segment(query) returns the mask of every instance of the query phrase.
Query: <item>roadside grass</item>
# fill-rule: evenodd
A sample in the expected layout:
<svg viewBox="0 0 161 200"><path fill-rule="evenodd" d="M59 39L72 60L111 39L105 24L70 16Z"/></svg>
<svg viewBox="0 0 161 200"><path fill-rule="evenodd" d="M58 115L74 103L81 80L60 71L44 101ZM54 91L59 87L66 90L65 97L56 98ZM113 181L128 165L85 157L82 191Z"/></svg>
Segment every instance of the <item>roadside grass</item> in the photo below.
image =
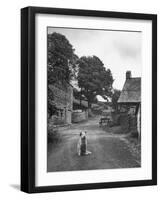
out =
<svg viewBox="0 0 161 200"><path fill-rule="evenodd" d="M60 133L58 130L59 129L53 129L49 128L51 129L48 128L47 139L47 149L49 154L51 150L55 147L61 142L61 138Z"/></svg>
<svg viewBox="0 0 161 200"><path fill-rule="evenodd" d="M136 131L132 131L130 132L126 129L124 129L120 126L111 126L113 127L102 126L102 129L106 131L106 132L114 135L119 137L125 141L125 142L128 146L132 154L136 159L136 160L141 166L141 141L139 137L138 138L138 133Z"/></svg>
<svg viewBox="0 0 161 200"><path fill-rule="evenodd" d="M52 129L48 129L48 143L56 143L60 141L60 135L58 130L57 129L53 130Z"/></svg>
<svg viewBox="0 0 161 200"><path fill-rule="evenodd" d="M101 128L105 131L109 133L118 134L118 135L127 134L127 130L123 129L121 126L117 125L118 126L110 126L112 127L108 126L101 126Z"/></svg>
<svg viewBox="0 0 161 200"><path fill-rule="evenodd" d="M134 132L130 132L129 135L128 133L126 137L125 135L125 139L127 143L130 148L132 153L136 158L137 162L141 165L141 142L140 138L138 138L137 134Z"/></svg>

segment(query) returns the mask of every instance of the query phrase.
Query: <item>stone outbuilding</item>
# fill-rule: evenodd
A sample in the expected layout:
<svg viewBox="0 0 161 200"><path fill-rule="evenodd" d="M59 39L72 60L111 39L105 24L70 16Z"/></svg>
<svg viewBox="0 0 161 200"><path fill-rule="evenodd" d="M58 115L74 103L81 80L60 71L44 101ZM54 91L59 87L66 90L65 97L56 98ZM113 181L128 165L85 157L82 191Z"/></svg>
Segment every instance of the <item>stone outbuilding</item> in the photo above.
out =
<svg viewBox="0 0 161 200"><path fill-rule="evenodd" d="M67 83L65 85L59 84L49 85L49 89L51 90L53 94L52 102L53 107L55 107L55 112L54 110L53 114L51 118L51 121L53 121L53 123L57 125L62 124L60 125L67 124L71 124L72 119L73 101L73 86Z"/></svg>
<svg viewBox="0 0 161 200"><path fill-rule="evenodd" d="M141 133L141 77L132 77L131 72L132 71L127 71L126 74L126 79L122 90L120 96L118 100L118 107L120 112L123 113L127 113L131 120L132 119L134 120L132 121L128 121L130 130L132 129L136 130L134 129L136 128L140 137Z"/></svg>

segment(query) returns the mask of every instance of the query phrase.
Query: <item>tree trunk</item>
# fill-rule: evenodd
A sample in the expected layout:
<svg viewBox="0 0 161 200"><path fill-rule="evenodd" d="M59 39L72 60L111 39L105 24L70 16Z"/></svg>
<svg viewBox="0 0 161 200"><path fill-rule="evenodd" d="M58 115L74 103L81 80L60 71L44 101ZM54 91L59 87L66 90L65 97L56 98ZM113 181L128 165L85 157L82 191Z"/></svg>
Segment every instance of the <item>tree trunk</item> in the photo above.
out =
<svg viewBox="0 0 161 200"><path fill-rule="evenodd" d="M81 108L82 96L82 89L81 87L80 98L80 106Z"/></svg>
<svg viewBox="0 0 161 200"><path fill-rule="evenodd" d="M88 109L91 109L91 103L88 99Z"/></svg>
<svg viewBox="0 0 161 200"><path fill-rule="evenodd" d="M91 114L91 103L88 99L88 115L90 118Z"/></svg>

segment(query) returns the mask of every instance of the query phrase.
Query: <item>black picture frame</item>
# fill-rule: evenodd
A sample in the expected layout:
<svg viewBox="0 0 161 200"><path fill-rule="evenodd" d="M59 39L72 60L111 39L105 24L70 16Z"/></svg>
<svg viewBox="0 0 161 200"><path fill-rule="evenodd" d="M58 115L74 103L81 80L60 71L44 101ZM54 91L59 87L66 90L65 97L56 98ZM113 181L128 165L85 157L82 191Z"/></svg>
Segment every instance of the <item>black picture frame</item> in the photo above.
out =
<svg viewBox="0 0 161 200"><path fill-rule="evenodd" d="M53 192L75 190L81 190L92 189L124 187L138 186L157 185L157 15L151 14L128 13L118 12L97 11L93 10L86 10L64 9L56 8L34 7L27 7L22 9L21 10L21 190L28 193L47 192ZM73 185L50 186L46 186L36 187L35 184L35 141L35 94L36 90L35 85L35 30L35 14L57 14L61 15L82 16L98 17L127 19L148 20L152 20L152 179L148 180L128 181L100 183L81 184Z"/></svg>

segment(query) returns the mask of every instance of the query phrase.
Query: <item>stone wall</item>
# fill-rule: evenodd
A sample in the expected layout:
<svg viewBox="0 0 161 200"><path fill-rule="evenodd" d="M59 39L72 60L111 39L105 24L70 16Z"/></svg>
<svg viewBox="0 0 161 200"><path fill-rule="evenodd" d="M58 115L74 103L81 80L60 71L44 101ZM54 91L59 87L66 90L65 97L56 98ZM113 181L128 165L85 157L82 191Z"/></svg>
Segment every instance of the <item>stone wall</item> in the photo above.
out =
<svg viewBox="0 0 161 200"><path fill-rule="evenodd" d="M119 124L120 124L122 129L124 132L128 132L129 130L129 118L128 114L124 113L120 114L119 120Z"/></svg>
<svg viewBox="0 0 161 200"><path fill-rule="evenodd" d="M53 93L53 101L52 99L53 104L55 104L58 108L62 108L66 107L68 110L72 110L73 106L73 90L72 85L71 87L68 83L66 87L61 85L49 85L49 87Z"/></svg>
<svg viewBox="0 0 161 200"><path fill-rule="evenodd" d="M130 115L126 113L122 114L120 114L119 119L119 124L120 124L123 131L127 132L131 131L129 132L136 132L137 130L137 116L133 115Z"/></svg>
<svg viewBox="0 0 161 200"><path fill-rule="evenodd" d="M73 107L73 87L69 84L64 85L64 86L60 84L56 84L54 85L49 85L49 87L53 94L52 97L52 106L53 104L56 108L57 109L53 116L50 118L49 122L52 124L58 125L65 124L71 124L71 118Z"/></svg>
<svg viewBox="0 0 161 200"><path fill-rule="evenodd" d="M76 123L87 120L88 118L88 111L83 111L81 112L73 112L72 115L72 122L75 123Z"/></svg>

